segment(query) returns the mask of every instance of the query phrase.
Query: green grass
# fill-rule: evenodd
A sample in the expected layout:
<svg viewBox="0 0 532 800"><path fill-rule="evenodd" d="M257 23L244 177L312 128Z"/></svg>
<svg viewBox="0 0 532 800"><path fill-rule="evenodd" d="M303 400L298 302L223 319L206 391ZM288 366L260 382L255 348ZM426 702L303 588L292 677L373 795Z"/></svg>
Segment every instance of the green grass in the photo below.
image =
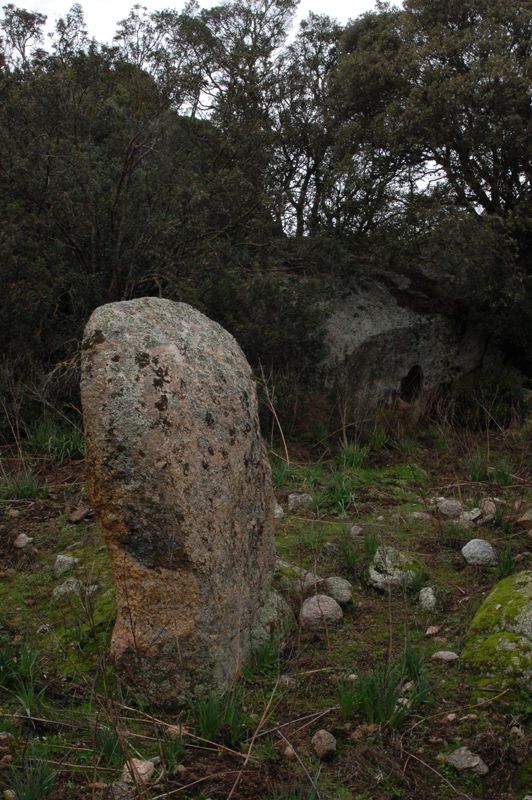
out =
<svg viewBox="0 0 532 800"><path fill-rule="evenodd" d="M341 470L337 469L330 473L327 483L315 495L315 503L317 511L322 514L329 514L341 517L345 517L354 504L355 494L354 496L355 485L353 477Z"/></svg>
<svg viewBox="0 0 532 800"><path fill-rule="evenodd" d="M515 560L513 550L511 546L507 545L499 555L498 566L498 574L500 579L507 577L513 573L515 569Z"/></svg>
<svg viewBox="0 0 532 800"><path fill-rule="evenodd" d="M177 766L182 762L186 749L185 744L181 735L165 732L161 742L161 746L163 761L169 774L174 776Z"/></svg>
<svg viewBox="0 0 532 800"><path fill-rule="evenodd" d="M488 478L488 463L486 454L483 449L477 447L467 465L468 475L470 480L476 482L485 482Z"/></svg>
<svg viewBox="0 0 532 800"><path fill-rule="evenodd" d="M444 547L451 549L456 549L463 546L467 542L470 537L468 531L457 523L455 522L448 522L441 528L441 542Z"/></svg>
<svg viewBox="0 0 532 800"><path fill-rule="evenodd" d="M77 427L62 428L52 422L43 420L27 430L25 442L25 447L29 452L45 456L54 464L59 465L70 459L81 459L84 455L84 435Z"/></svg>
<svg viewBox="0 0 532 800"><path fill-rule="evenodd" d="M493 477L495 482L502 487L506 487L510 484L511 480L512 467L508 461L504 458L498 461L494 469Z"/></svg>
<svg viewBox="0 0 532 800"><path fill-rule="evenodd" d="M56 778L56 773L47 762L41 759L26 758L23 769L14 770L10 785L11 790L15 793L16 800L43 800L50 795L53 789Z"/></svg>
<svg viewBox="0 0 532 800"><path fill-rule="evenodd" d="M376 724L398 729L414 711L427 700L429 688L425 676L422 656L408 645L401 660L371 670L354 682L352 695L344 686L340 700L346 715L350 709L359 712L368 724ZM412 684L410 688L404 689L408 681Z"/></svg>
<svg viewBox="0 0 532 800"><path fill-rule="evenodd" d="M112 727L100 726L96 728L94 736L94 745L99 764L104 767L109 768L117 768L123 763L123 755L119 737L116 730Z"/></svg>
<svg viewBox="0 0 532 800"><path fill-rule="evenodd" d="M351 443L342 447L340 451L336 455L334 460L338 467L343 470L354 470L362 468L366 463L368 455L368 447L363 447L355 443Z"/></svg>
<svg viewBox="0 0 532 800"><path fill-rule="evenodd" d="M192 711L201 737L211 742L222 741L227 742L233 746L238 746L244 734L244 719L241 709L241 697L238 689L226 694L211 694L205 698L197 700L194 705Z"/></svg>
<svg viewBox="0 0 532 800"><path fill-rule="evenodd" d="M278 491L284 486L295 479L297 474L297 471L295 467L284 460L274 455L271 459L272 481L274 490Z"/></svg>
<svg viewBox="0 0 532 800"><path fill-rule="evenodd" d="M43 484L38 476L31 472L25 472L15 475L6 475L0 479L0 500L14 500L41 499L47 496L48 490L45 484Z"/></svg>

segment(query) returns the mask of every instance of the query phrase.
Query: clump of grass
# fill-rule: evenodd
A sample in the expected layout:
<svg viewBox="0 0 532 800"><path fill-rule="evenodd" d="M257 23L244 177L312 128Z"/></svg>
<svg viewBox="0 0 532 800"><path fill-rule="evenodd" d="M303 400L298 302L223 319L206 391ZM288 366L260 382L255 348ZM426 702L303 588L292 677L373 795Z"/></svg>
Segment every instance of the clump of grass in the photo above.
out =
<svg viewBox="0 0 532 800"><path fill-rule="evenodd" d="M275 491L279 490L287 483L295 479L297 472L293 465L290 464L286 461L274 455L271 460L272 477L273 487Z"/></svg>
<svg viewBox="0 0 532 800"><path fill-rule="evenodd" d="M513 550L511 546L508 544L500 554L498 562L498 574L500 579L503 579L513 573L515 569L515 560Z"/></svg>
<svg viewBox="0 0 532 800"><path fill-rule="evenodd" d="M500 459L494 469L493 477L495 482L502 487L506 487L510 484L511 480L512 467L508 461L504 458Z"/></svg>
<svg viewBox="0 0 532 800"><path fill-rule="evenodd" d="M244 730L244 719L240 706L240 695L238 691L233 691L224 695L216 694L211 694L205 698L198 700L193 707L193 712L201 737L210 741L226 741L235 747L240 743Z"/></svg>
<svg viewBox="0 0 532 800"><path fill-rule="evenodd" d="M116 730L112 727L100 726L95 730L94 741L95 750L98 758L99 765L109 768L119 767L123 760L120 740Z"/></svg>
<svg viewBox="0 0 532 800"><path fill-rule="evenodd" d="M441 534L441 541L443 546L447 548L454 549L459 547L466 543L468 536L467 530L455 522L448 522L442 527Z"/></svg>
<svg viewBox="0 0 532 800"><path fill-rule="evenodd" d="M409 583L408 588L409 591L414 594L418 594L426 585L429 578L429 574L424 571L419 569L416 569Z"/></svg>
<svg viewBox="0 0 532 800"><path fill-rule="evenodd" d="M369 565L373 561L379 545L379 540L377 535L373 530L364 529L362 542L363 544L364 559L366 564Z"/></svg>
<svg viewBox="0 0 532 800"><path fill-rule="evenodd" d="M401 726L405 721L422 703L426 702L429 688L425 677L422 656L408 645L401 661L376 668L362 676L354 684L355 693L353 707L360 712L368 723L397 728Z"/></svg>
<svg viewBox="0 0 532 800"><path fill-rule="evenodd" d="M383 429L377 428L372 431L367 440L367 446L370 451L374 452L378 452L384 449L388 445L389 439L387 432Z"/></svg>
<svg viewBox="0 0 532 800"><path fill-rule="evenodd" d="M349 510L354 505L354 486L352 478L346 473L341 470L334 470L330 475L329 479L326 486L316 494L315 499L316 510L321 513L328 513L342 517L346 516Z"/></svg>
<svg viewBox="0 0 532 800"><path fill-rule="evenodd" d="M319 483L322 478L322 468L318 465L306 465L299 468L297 472L297 476L305 488L312 489Z"/></svg>
<svg viewBox="0 0 532 800"><path fill-rule="evenodd" d="M359 445L355 443L350 443L343 446L339 452L335 455L335 461L339 468L343 470L361 469L365 465L368 454L368 448Z"/></svg>
<svg viewBox="0 0 532 800"><path fill-rule="evenodd" d="M338 700L341 718L346 721L352 718L355 707L357 704L358 690L354 682L344 681L340 684L338 691Z"/></svg>
<svg viewBox="0 0 532 800"><path fill-rule="evenodd" d="M353 573L357 564L357 554L349 531L344 531L339 540L340 553L342 561L342 565L349 574Z"/></svg>
<svg viewBox="0 0 532 800"><path fill-rule="evenodd" d="M53 789L56 778L56 773L44 759L27 757L25 760L23 769L14 771L11 783L11 789L14 793L17 800L42 800L50 795Z"/></svg>
<svg viewBox="0 0 532 800"><path fill-rule="evenodd" d="M244 668L242 672L243 677L249 681L253 681L257 675L260 675L274 678L279 674L280 656L280 643L277 639L273 638L261 646L254 652L249 662Z"/></svg>
<svg viewBox="0 0 532 800"><path fill-rule="evenodd" d="M27 449L31 452L40 454L48 458L53 464L60 465L69 459L81 459L84 455L84 437L82 431L73 426L66 429L60 427L51 421L43 420L27 430L25 444Z"/></svg>
<svg viewBox="0 0 532 800"><path fill-rule="evenodd" d="M172 734L166 730L161 741L161 745L162 757L167 770L170 775L174 775L177 767L182 762L186 747L182 736L178 734Z"/></svg>
<svg viewBox="0 0 532 800"><path fill-rule="evenodd" d="M0 479L0 500L13 500L40 499L46 497L48 492L46 485L42 483L38 476L31 472L23 472L16 475L6 475Z"/></svg>
<svg viewBox="0 0 532 800"><path fill-rule="evenodd" d="M486 454L481 448L477 448L467 465L469 480L476 482L485 482L488 478L488 463Z"/></svg>
<svg viewBox="0 0 532 800"><path fill-rule="evenodd" d="M24 715L29 719L36 715L42 704L42 699L45 692L45 688L38 688L38 677L37 673L38 653L24 643L14 655L5 644L0 650L0 686L9 692L15 700L22 708Z"/></svg>

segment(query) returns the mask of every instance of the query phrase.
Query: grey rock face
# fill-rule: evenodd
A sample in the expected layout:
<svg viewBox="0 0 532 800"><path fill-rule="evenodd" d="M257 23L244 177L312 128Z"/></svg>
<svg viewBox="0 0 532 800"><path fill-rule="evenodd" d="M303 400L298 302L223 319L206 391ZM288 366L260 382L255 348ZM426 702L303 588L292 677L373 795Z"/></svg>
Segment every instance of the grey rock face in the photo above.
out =
<svg viewBox="0 0 532 800"><path fill-rule="evenodd" d="M332 757L336 751L336 738L328 731L323 729L316 732L312 738L311 743L316 754L320 760L326 760Z"/></svg>
<svg viewBox="0 0 532 800"><path fill-rule="evenodd" d="M488 773L489 769L481 757L474 753L466 747L460 747L446 757L446 761L456 769L461 772L467 770L472 772L477 775L481 776Z"/></svg>
<svg viewBox="0 0 532 800"><path fill-rule="evenodd" d="M322 594L318 594L306 599L301 607L299 620L302 628L308 630L317 630L326 629L329 625L334 625L341 621L343 614L341 607L333 598Z"/></svg>
<svg viewBox="0 0 532 800"><path fill-rule="evenodd" d="M327 365L331 381L359 408L371 408L378 407L395 395L404 394L406 400L415 393L417 386L409 385L409 377L419 378L419 390L430 392L442 385L451 383L462 375L470 373L482 363L484 348L484 335L472 328L465 329L461 321L448 318L437 312L438 302L433 300L437 293L433 288L426 297L420 295L418 287L411 290L409 277L390 273L382 276L374 274L354 281L346 293L345 286L332 301L334 310L327 323L327 337L329 352ZM427 307L419 314L420 300ZM449 281L445 281L445 293L449 286Z"/></svg>
<svg viewBox="0 0 532 800"><path fill-rule="evenodd" d="M461 550L463 556L466 562L470 565L489 566L497 564L498 560L495 550L488 541L481 539L472 539Z"/></svg>
<svg viewBox="0 0 532 800"><path fill-rule="evenodd" d="M273 499L270 468L259 430L256 392L250 368L236 341L225 330L188 305L150 297L98 307L87 324L83 345L81 390L85 428L89 494L113 562L118 612L110 650L123 680L131 688L155 703L185 702L192 692L199 694L230 687L250 653L253 623L268 594L274 564Z"/></svg>
<svg viewBox="0 0 532 800"><path fill-rule="evenodd" d="M415 570L409 568L409 562L405 555L393 547L385 546L380 546L377 550L372 564L369 569L368 579L370 584L375 588L381 591L386 591L390 588L397 587L406 587L411 584L415 576Z"/></svg>

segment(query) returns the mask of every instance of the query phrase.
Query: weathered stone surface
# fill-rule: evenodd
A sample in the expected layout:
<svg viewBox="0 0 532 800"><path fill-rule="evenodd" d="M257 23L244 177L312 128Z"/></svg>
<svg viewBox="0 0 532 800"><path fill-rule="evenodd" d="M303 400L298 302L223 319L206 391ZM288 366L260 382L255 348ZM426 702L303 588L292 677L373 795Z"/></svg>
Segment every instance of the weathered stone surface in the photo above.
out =
<svg viewBox="0 0 532 800"><path fill-rule="evenodd" d="M327 322L328 368L331 382L355 408L377 408L397 395L407 402L415 399L417 394L431 393L443 384L448 385L464 375L468 375L481 365L484 354L485 333L464 324L462 313L451 319L440 312L462 295L454 283L454 278L442 280L441 275L400 275L396 273L372 271L371 275L361 274L347 284L343 281L337 292L332 293L332 314ZM438 299L443 294L446 300Z"/></svg>
<svg viewBox="0 0 532 800"><path fill-rule="evenodd" d="M292 512L302 510L312 510L314 503L312 496L307 493L292 493L288 495L288 510Z"/></svg>
<svg viewBox="0 0 532 800"><path fill-rule="evenodd" d="M273 514L275 519L282 519L284 516L284 511L281 505L276 501L275 500L274 505Z"/></svg>
<svg viewBox="0 0 532 800"><path fill-rule="evenodd" d="M326 760L332 757L336 751L336 738L328 731L323 729L316 732L313 736L311 741L314 751L320 760Z"/></svg>
<svg viewBox="0 0 532 800"><path fill-rule="evenodd" d="M532 679L532 571L528 570L508 577L499 582L480 607L467 630L464 649L462 655L463 662L484 680L489 679L494 686L501 688L518 685L528 688Z"/></svg>
<svg viewBox="0 0 532 800"><path fill-rule="evenodd" d="M112 642L112 654L123 679L132 688L155 702L185 701L189 694L228 688L250 653L252 626L269 590L274 559L273 528L273 498L269 464L259 431L256 394L250 367L232 335L190 306L150 297L98 307L87 324L83 346L81 390L86 434L89 494L107 542L113 567L118 611Z"/></svg>
<svg viewBox="0 0 532 800"><path fill-rule="evenodd" d="M463 547L461 551L464 558L469 565L488 566L497 564L498 559L495 551L491 544L487 541L482 539L472 539Z"/></svg>
<svg viewBox="0 0 532 800"><path fill-rule="evenodd" d="M463 771L468 770L480 776L487 774L490 770L481 757L471 751L466 747L460 747L445 757L446 762L454 767L459 771Z"/></svg>
<svg viewBox="0 0 532 800"><path fill-rule="evenodd" d="M437 510L442 515L451 518L459 517L463 510L463 507L461 502L452 498L438 497L432 499Z"/></svg>
<svg viewBox="0 0 532 800"><path fill-rule="evenodd" d="M152 778L155 771L155 765L153 761L133 758L130 761L125 763L123 767L121 779L122 782L131 784L134 783L147 784Z"/></svg>
<svg viewBox="0 0 532 800"><path fill-rule="evenodd" d="M415 568L417 565L409 560L405 555L393 547L382 545L377 548L372 565L369 567L368 576L369 583L375 588L381 591L386 591L391 588L396 587L406 588L411 584L415 577Z"/></svg>
<svg viewBox="0 0 532 800"><path fill-rule="evenodd" d="M432 660L438 662L446 664L456 662L459 658L458 654L452 651L436 651L431 657Z"/></svg>
<svg viewBox="0 0 532 800"><path fill-rule="evenodd" d="M300 624L303 629L310 630L320 630L325 629L330 625L337 624L343 618L343 613L339 604L331 597L319 594L306 599L303 604L300 611Z"/></svg>
<svg viewBox="0 0 532 800"><path fill-rule="evenodd" d="M56 558L54 565L54 572L57 578L75 567L79 563L79 559L73 557L60 554Z"/></svg>
<svg viewBox="0 0 532 800"><path fill-rule="evenodd" d="M437 604L437 599L433 588L429 586L421 589L419 593L419 603L423 610L429 611L434 610Z"/></svg>
<svg viewBox="0 0 532 800"><path fill-rule="evenodd" d="M338 603L341 605L346 605L351 601L353 592L352 584L344 578L336 576L331 576L322 581L319 587L323 593L333 598Z"/></svg>

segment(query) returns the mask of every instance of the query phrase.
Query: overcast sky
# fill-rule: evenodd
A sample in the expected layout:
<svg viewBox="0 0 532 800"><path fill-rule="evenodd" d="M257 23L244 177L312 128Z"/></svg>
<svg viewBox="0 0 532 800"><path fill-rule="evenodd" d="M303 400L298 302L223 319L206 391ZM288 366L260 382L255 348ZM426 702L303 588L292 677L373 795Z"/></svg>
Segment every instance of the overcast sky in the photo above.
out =
<svg viewBox="0 0 532 800"><path fill-rule="evenodd" d="M121 0L80 0L84 12L89 34L102 42L110 42L115 32L116 22L126 17L135 1ZM375 0L301 0L297 19L305 17L310 10L319 14L326 14L343 22L375 7ZM56 19L64 15L76 0L13 0L14 5L47 14L48 20L48 28L52 27ZM139 4L151 10L160 10L164 8L182 8L183 2L173 2L169 0L138 0ZM216 0L200 0L200 5L206 7L216 6Z"/></svg>

